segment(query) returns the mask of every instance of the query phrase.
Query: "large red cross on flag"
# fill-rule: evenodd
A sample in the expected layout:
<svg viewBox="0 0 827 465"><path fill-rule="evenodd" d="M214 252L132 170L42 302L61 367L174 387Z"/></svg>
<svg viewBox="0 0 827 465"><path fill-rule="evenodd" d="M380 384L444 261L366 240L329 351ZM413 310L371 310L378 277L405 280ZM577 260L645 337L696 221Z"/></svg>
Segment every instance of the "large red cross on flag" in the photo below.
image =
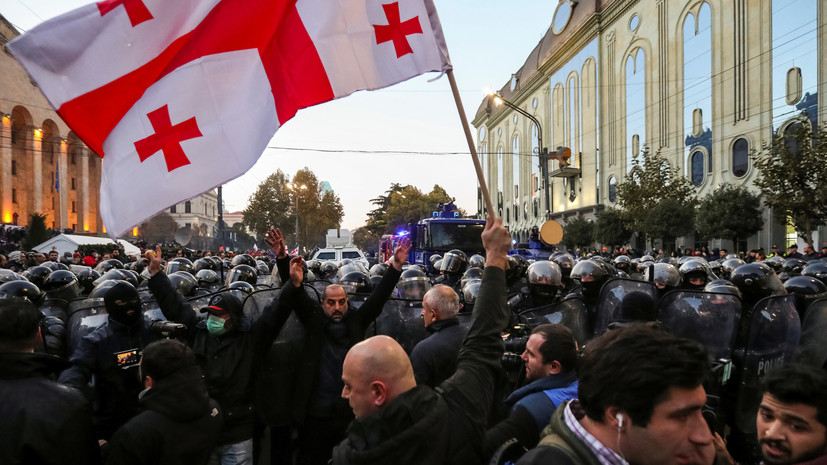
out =
<svg viewBox="0 0 827 465"><path fill-rule="evenodd" d="M452 68L433 0L195 0L186 2L166 0L108 0L85 6L41 24L10 43L9 48L34 79L61 117L90 148L103 157L100 213L109 234L116 238L155 213L242 175L257 161L275 132L300 109L366 89L371 90L388 86L426 72L444 72Z"/></svg>

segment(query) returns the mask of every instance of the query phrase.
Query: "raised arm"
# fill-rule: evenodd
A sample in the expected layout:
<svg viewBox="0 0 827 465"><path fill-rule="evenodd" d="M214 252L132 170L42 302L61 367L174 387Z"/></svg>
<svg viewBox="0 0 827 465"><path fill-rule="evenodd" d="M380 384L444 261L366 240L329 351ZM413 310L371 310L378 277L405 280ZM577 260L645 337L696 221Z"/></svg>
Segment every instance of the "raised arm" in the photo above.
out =
<svg viewBox="0 0 827 465"><path fill-rule="evenodd" d="M276 265L279 276L282 283L286 283L290 278L289 274L290 258L286 251L283 235L279 228L270 228L266 235L264 240L271 248L276 256Z"/></svg>
<svg viewBox="0 0 827 465"><path fill-rule="evenodd" d="M272 345L288 319L296 301L296 297L290 295L291 288L295 288L291 279L282 286L281 291L264 310L262 314L253 324L252 330L253 338L253 343L259 353L264 354ZM303 261L301 257L295 257L290 264L291 272L294 267L298 275L303 274ZM299 287L298 292L304 294Z"/></svg>
<svg viewBox="0 0 827 465"><path fill-rule="evenodd" d="M196 316L192 308L186 301L182 295L176 291L165 274L161 269L161 247L157 245L155 251L148 250L145 255L148 261L147 268L151 276L148 286L164 315L168 320L184 324L187 328L190 335L195 330Z"/></svg>
<svg viewBox="0 0 827 465"><path fill-rule="evenodd" d="M463 342L458 359L458 368L454 375L440 386L448 396L462 405L471 420L484 425L492 402L495 379L499 376L501 369L501 358L504 351L503 343L500 335L508 320L508 313L506 305L506 293L505 272L507 252L511 242L510 234L502 225L502 218L488 218L482 237L486 253L486 264L478 298L473 310L472 325Z"/></svg>
<svg viewBox="0 0 827 465"><path fill-rule="evenodd" d="M379 316L386 302L397 283L401 275L402 265L407 259L408 254L411 248L411 243L409 237L404 237L399 243L394 253L392 266L387 271L380 282L360 308L359 313L363 326L367 327L372 322Z"/></svg>

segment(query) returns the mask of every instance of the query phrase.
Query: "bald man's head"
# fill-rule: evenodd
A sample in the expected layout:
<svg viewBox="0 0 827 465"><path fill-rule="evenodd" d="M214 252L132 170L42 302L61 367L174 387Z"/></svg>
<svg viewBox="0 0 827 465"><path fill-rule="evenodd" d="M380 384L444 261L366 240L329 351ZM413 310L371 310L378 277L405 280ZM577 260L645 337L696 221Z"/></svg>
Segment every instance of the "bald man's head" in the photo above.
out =
<svg viewBox="0 0 827 465"><path fill-rule="evenodd" d="M355 416L358 418L367 416L378 411L401 394L416 386L413 370L407 354L397 342L388 336L375 336L359 343L352 347L345 358L342 377L344 384L342 397L348 399Z"/></svg>

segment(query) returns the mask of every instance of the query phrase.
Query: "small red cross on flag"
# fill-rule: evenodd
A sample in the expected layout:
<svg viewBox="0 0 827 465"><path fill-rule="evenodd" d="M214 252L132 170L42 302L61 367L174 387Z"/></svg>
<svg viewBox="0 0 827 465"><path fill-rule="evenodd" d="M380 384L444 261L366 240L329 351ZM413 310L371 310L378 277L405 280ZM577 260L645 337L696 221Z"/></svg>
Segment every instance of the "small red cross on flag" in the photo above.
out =
<svg viewBox="0 0 827 465"><path fill-rule="evenodd" d="M124 7L132 25L134 27L143 22L153 19L152 15L142 0L106 0L97 3L101 16L103 16L120 6Z"/></svg>
<svg viewBox="0 0 827 465"><path fill-rule="evenodd" d="M156 133L134 143L141 162L159 151L163 151L168 171L172 171L182 166L191 164L180 145L181 141L202 136L194 117L173 126L169 114L168 106L164 105L146 115Z"/></svg>
<svg viewBox="0 0 827 465"><path fill-rule="evenodd" d="M400 22L399 2L389 3L382 5L383 9L388 20L389 25L374 25L377 44L381 44L388 41L392 41L398 58L409 53L414 53L406 37L411 34L422 34L422 29L419 22L419 17L414 17L403 22Z"/></svg>
<svg viewBox="0 0 827 465"><path fill-rule="evenodd" d="M379 0L108 0L86 6L45 22L7 44L16 58L36 81L43 93L78 137L103 158L100 213L109 235L116 237L165 208L198 195L243 174L255 164L277 129L302 109L361 90L382 88L427 72L444 72L452 68L433 0L401 0L386 4ZM124 11L131 24L124 22Z"/></svg>

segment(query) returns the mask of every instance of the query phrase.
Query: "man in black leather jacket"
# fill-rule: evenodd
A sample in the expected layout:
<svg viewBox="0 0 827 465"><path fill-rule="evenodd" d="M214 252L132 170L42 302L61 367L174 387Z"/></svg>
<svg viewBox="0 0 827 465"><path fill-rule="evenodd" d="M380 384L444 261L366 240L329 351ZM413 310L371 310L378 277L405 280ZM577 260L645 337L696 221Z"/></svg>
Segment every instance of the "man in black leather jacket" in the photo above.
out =
<svg viewBox="0 0 827 465"><path fill-rule="evenodd" d="M505 271L507 253L511 242L510 234L502 225L502 218L489 218L482 236L487 258L480 293L474 307L473 322L460 351L456 373L436 389L417 385L410 362L401 346L388 336L376 336L359 343L350 350L344 362L343 379L345 387L341 395L348 400L356 417L349 429L347 438L333 450L333 464L476 464L485 462L482 449L487 417L493 400L494 382L499 371L504 347L499 333L507 322Z"/></svg>
<svg viewBox="0 0 827 465"><path fill-rule="evenodd" d="M67 362L55 356L34 353L34 347L41 343L39 324L42 315L34 305L24 299L0 299L0 367L0 458L0 463L6 465L29 464L95 464L100 462L99 450L92 425L91 407L79 390L53 382L50 377L68 366Z"/></svg>
<svg viewBox="0 0 827 465"><path fill-rule="evenodd" d="M395 249L393 263L381 281L362 305L356 308L350 303L342 286L332 283L325 290L319 307L300 286L304 278L302 267L294 268L291 262L289 285L285 285L283 292L284 304L291 306L306 332L304 351L296 376L295 397L293 403L293 419L299 426L299 460L302 465L323 465L328 462L333 446L343 438L347 427L353 417L347 405L340 397L343 385L341 379L342 363L347 352L352 346L364 339L366 329L378 316L400 277L402 264L406 261L411 242L405 237Z"/></svg>

